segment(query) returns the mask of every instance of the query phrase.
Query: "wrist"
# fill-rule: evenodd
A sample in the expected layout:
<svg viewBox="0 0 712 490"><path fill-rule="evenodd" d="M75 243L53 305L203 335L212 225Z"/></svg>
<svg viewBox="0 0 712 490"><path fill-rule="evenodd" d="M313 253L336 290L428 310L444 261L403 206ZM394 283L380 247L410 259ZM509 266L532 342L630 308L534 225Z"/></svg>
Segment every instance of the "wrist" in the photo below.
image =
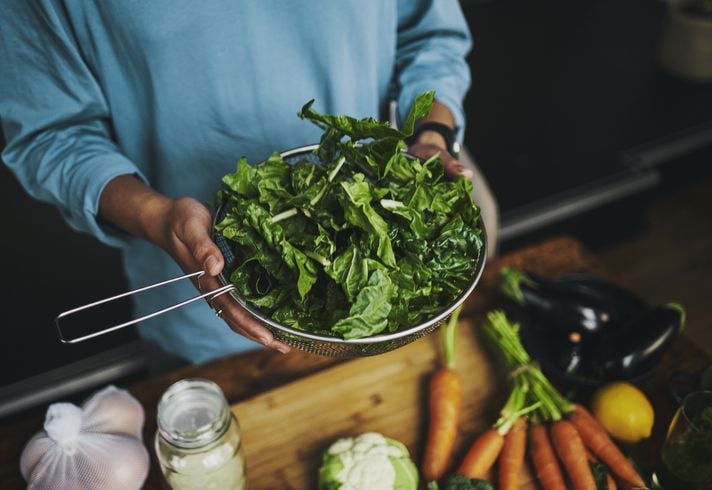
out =
<svg viewBox="0 0 712 490"><path fill-rule="evenodd" d="M436 121L425 121L417 126L409 143L411 144L425 144L441 148L457 158L459 148L456 139L456 131L451 125Z"/></svg>
<svg viewBox="0 0 712 490"><path fill-rule="evenodd" d="M165 248L166 237L167 231L170 225L170 215L174 200L167 197L155 191L151 191L141 198L141 202L137 203L138 215L137 223L142 237L162 248Z"/></svg>
<svg viewBox="0 0 712 490"><path fill-rule="evenodd" d="M132 235L146 239L160 246L163 241L164 232L173 200L166 197L147 186L133 175L123 175L115 178L108 183L104 189L100 198L99 209L100 217Z"/></svg>
<svg viewBox="0 0 712 490"><path fill-rule="evenodd" d="M447 142L443 135L435 131L430 130L422 131L414 141L414 144L432 145L447 151Z"/></svg>

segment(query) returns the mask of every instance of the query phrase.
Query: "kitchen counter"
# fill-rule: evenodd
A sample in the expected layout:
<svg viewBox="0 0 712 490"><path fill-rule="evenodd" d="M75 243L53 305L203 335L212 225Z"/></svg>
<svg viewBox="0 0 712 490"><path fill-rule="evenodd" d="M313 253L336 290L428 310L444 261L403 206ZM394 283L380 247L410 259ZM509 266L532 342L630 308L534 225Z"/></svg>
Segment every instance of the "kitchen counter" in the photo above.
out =
<svg viewBox="0 0 712 490"><path fill-rule="evenodd" d="M140 381L125 387L141 402L146 412L146 424L144 430L144 442L153 456L152 443L155 430L155 415L157 402L164 390L175 381L188 377L202 377L210 379L220 385L230 403L234 403L324 369L342 361L314 356L297 351L285 356L268 350L229 357L200 366L185 367L160 376ZM555 275L571 272L589 271L605 277L606 273L591 254L584 250L578 242L567 238L560 238L518 250L487 266L482 282L466 304L463 317L477 318L485 311L496 305L499 300L496 291L497 273L501 265L525 267L530 271L545 275ZM655 406L656 420L653 437L629 449L645 463L651 464L655 461L668 424L675 408L667 389L667 378L673 370L697 372L712 361L683 336L678 338L655 373L641 385ZM43 414L25 414L0 422L0 480L5 489L25 488L19 470L19 457L25 442L42 427ZM145 488L161 488L160 472L154 457Z"/></svg>

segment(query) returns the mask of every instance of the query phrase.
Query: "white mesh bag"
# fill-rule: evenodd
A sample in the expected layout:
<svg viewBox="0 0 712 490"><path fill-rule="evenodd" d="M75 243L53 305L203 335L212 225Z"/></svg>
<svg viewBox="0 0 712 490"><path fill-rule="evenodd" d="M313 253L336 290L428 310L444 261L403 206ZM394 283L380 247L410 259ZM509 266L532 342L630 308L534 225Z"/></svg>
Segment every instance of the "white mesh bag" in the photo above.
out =
<svg viewBox="0 0 712 490"><path fill-rule="evenodd" d="M128 490L139 489L147 476L149 465L149 455L142 442L142 428L144 421L144 412L139 402L127 392L111 385L85 400L81 408L70 403L55 403L48 408L44 424L44 429L31 438L23 450L20 462L21 471L30 489L77 489Z"/></svg>

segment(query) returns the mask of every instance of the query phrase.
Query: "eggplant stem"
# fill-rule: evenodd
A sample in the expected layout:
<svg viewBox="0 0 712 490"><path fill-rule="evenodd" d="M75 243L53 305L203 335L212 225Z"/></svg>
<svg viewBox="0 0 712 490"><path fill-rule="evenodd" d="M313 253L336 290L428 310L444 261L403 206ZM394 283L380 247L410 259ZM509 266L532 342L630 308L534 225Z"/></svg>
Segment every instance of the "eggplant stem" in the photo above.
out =
<svg viewBox="0 0 712 490"><path fill-rule="evenodd" d="M675 310L679 313L680 317L680 334L684 330L686 318L686 310L681 304L672 302L665 305L668 308Z"/></svg>
<svg viewBox="0 0 712 490"><path fill-rule="evenodd" d="M504 294L515 301L520 305L524 305L524 298L521 289L521 285L524 284L533 288L537 287L537 283L523 272L517 269L505 267L500 270L501 289Z"/></svg>

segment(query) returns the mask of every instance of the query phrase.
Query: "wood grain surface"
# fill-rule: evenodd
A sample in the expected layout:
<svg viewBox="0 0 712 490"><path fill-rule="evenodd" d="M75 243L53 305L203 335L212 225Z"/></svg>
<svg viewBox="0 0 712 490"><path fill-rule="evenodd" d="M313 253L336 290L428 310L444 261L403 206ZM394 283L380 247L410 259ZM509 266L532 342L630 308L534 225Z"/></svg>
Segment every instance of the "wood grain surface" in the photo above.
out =
<svg viewBox="0 0 712 490"><path fill-rule="evenodd" d="M233 406L233 411L242 425L249 483L253 489L299 489L316 488L316 478L323 451L337 438L375 431L405 443L415 460L420 462L426 423L427 385L429 377L439 365L439 335L432 335L388 354L351 361L294 382ZM463 378L462 422L457 443L458 456L465 451L475 435L493 423L509 387L503 371L489 359L476 335L476 322L462 321L459 328L458 368Z"/></svg>

